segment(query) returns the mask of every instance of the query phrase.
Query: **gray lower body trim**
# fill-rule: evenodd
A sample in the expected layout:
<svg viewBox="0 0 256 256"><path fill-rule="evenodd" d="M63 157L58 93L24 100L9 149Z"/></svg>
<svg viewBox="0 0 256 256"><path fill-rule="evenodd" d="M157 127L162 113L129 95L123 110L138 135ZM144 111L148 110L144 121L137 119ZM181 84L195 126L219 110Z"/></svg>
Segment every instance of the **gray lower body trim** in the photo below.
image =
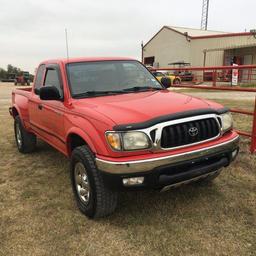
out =
<svg viewBox="0 0 256 256"><path fill-rule="evenodd" d="M214 154L216 154L228 151L230 152L237 148L239 140L239 136L237 136L230 140L213 146L207 147L200 149L179 154L172 155L163 157L132 161L125 161L121 162L115 161L109 161L98 158L96 158L96 164L98 169L105 172L113 174L125 174L138 173L150 171L158 167L166 165L173 164L198 158Z"/></svg>

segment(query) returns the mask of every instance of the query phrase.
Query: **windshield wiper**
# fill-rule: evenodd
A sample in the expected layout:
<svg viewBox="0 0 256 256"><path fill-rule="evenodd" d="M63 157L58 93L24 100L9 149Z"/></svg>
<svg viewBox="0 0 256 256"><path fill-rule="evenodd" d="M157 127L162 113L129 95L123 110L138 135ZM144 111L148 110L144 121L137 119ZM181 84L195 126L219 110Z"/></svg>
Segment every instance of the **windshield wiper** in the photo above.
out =
<svg viewBox="0 0 256 256"><path fill-rule="evenodd" d="M128 92L135 92L142 91L157 90L163 90L165 89L161 87L157 87L143 86L134 86L134 87L123 89L123 91Z"/></svg>
<svg viewBox="0 0 256 256"><path fill-rule="evenodd" d="M110 95L119 94L117 93L121 93L124 91L119 91L115 90L117 91L88 91L81 93L79 93L72 96L75 98L91 97L97 96Z"/></svg>
<svg viewBox="0 0 256 256"><path fill-rule="evenodd" d="M92 97L108 95L112 95L125 93L132 92L144 91L155 90L164 90L164 88L158 87L152 87L146 86L142 87L140 86L136 86L134 87L128 88L120 90L106 91L97 91L91 90L93 91L88 91L81 93L79 93L72 96L75 98L79 98Z"/></svg>

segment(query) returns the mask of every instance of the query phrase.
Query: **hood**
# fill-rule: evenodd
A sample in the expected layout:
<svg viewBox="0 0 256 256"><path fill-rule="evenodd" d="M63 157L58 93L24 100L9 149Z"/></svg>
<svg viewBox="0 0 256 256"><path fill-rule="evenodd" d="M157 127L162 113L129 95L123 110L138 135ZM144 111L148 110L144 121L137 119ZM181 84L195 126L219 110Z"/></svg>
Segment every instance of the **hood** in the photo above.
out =
<svg viewBox="0 0 256 256"><path fill-rule="evenodd" d="M77 100L81 111L85 111L88 107L110 119L117 125L124 124L144 122L158 117L173 114L179 112L184 112L188 111L213 108L212 110L222 108L222 105L206 100L179 93L175 93L167 90L162 91L153 91L132 93L90 98L81 99Z"/></svg>

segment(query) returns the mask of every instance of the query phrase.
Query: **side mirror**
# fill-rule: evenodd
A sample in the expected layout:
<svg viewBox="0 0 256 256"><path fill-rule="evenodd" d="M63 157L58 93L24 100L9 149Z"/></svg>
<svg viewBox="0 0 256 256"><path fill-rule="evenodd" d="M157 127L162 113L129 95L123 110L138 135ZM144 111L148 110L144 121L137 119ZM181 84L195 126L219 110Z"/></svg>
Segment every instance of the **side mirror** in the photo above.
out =
<svg viewBox="0 0 256 256"><path fill-rule="evenodd" d="M48 85L50 86L44 86L39 89L39 95L41 100L60 100L61 98L60 94L57 88L54 86Z"/></svg>
<svg viewBox="0 0 256 256"><path fill-rule="evenodd" d="M168 77L163 77L161 80L162 85L166 88L169 88L171 85L171 79Z"/></svg>
<svg viewBox="0 0 256 256"><path fill-rule="evenodd" d="M35 94L38 95L39 95L39 91L41 91L37 88L35 88L34 91Z"/></svg>

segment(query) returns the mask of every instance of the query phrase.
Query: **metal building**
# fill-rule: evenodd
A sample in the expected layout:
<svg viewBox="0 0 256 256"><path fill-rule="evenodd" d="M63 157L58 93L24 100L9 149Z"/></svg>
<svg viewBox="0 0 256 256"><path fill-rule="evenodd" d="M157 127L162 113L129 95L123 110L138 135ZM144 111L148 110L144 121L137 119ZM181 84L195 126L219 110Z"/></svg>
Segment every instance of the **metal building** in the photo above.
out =
<svg viewBox="0 0 256 256"><path fill-rule="evenodd" d="M163 26L142 48L142 59L145 64L157 67L166 67L170 66L170 63L189 63L193 66L213 66L230 65L234 63L241 65L245 65L256 64L256 36L254 31L250 32L234 33L195 29L190 28Z"/></svg>

